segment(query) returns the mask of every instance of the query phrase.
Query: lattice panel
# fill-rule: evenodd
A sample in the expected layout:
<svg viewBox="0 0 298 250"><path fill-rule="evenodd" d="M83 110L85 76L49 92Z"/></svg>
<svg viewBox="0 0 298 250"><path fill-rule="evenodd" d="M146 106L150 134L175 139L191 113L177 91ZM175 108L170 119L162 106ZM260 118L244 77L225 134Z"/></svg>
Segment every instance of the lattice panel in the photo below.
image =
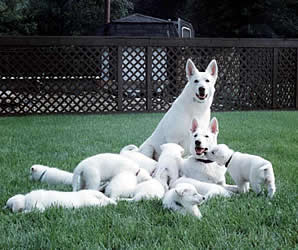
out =
<svg viewBox="0 0 298 250"><path fill-rule="evenodd" d="M295 83L297 81L296 77L297 67L297 60L296 62L297 54L297 49L293 48L280 48L278 55L278 72L277 76L276 97L276 104L278 108L289 108L295 106L295 96L296 92Z"/></svg>
<svg viewBox="0 0 298 250"><path fill-rule="evenodd" d="M204 71L211 60L216 58L219 68L219 73L212 110L249 110L279 108L296 108L297 60L297 48L249 47L220 47L196 46L192 40L188 46L188 40L174 41L176 45L160 46L154 40L154 46L143 44L139 46L134 45L134 40L130 39L128 45L123 45L122 41L115 40L114 45L107 44L98 46L68 45L44 46L34 45L0 45L0 115L7 115L43 113L91 113L145 111L167 111L185 86L187 82L185 72L185 65L188 58L192 59L199 70Z"/></svg>
<svg viewBox="0 0 298 250"><path fill-rule="evenodd" d="M0 68L1 72L0 102L0 113L5 114L55 113L66 113L73 112L80 113L112 112L117 110L118 100L118 90L116 65L117 65L117 48L91 47L65 47L45 48L41 47L36 49L30 48L25 48L9 49L5 51L0 51L4 56L0 58L0 64L5 66Z"/></svg>
<svg viewBox="0 0 298 250"><path fill-rule="evenodd" d="M146 110L146 55L144 47L125 47L122 51L122 72L123 88L122 111L142 111Z"/></svg>

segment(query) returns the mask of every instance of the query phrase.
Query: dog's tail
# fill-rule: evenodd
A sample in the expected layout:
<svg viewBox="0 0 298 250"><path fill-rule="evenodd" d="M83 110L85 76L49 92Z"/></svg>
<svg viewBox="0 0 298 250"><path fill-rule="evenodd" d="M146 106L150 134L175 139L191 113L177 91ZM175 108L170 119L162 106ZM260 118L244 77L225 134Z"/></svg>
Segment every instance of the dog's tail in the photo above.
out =
<svg viewBox="0 0 298 250"><path fill-rule="evenodd" d="M139 149L136 145L130 144L126 146L121 149L120 154L123 152L128 151L133 151L134 152L139 150Z"/></svg>
<svg viewBox="0 0 298 250"><path fill-rule="evenodd" d="M263 167L264 175L264 181L267 186L268 190L268 195L271 199L272 198L276 190L275 182L275 178L272 165L270 164L272 163L268 163L269 164L265 164L267 165Z"/></svg>

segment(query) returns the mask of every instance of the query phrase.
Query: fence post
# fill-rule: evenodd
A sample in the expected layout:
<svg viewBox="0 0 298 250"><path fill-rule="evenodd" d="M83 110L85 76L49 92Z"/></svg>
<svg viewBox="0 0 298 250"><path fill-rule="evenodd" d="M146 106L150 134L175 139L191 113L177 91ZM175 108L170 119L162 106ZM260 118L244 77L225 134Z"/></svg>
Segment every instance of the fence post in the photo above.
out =
<svg viewBox="0 0 298 250"><path fill-rule="evenodd" d="M123 111L123 107L122 103L123 99L123 87L122 70L122 47L120 46L118 46L117 55L117 72L118 90L118 111Z"/></svg>
<svg viewBox="0 0 298 250"><path fill-rule="evenodd" d="M298 109L298 47L296 50L296 109Z"/></svg>
<svg viewBox="0 0 298 250"><path fill-rule="evenodd" d="M274 48L273 51L274 56L273 57L273 75L272 92L272 108L275 109L277 108L277 94L276 96L277 91L277 87L278 65L278 48Z"/></svg>
<svg viewBox="0 0 298 250"><path fill-rule="evenodd" d="M152 72L152 47L148 46L147 48L146 55L147 53L146 60L146 88L147 96L146 94L147 100L147 110L148 112L152 111L152 84L151 80Z"/></svg>

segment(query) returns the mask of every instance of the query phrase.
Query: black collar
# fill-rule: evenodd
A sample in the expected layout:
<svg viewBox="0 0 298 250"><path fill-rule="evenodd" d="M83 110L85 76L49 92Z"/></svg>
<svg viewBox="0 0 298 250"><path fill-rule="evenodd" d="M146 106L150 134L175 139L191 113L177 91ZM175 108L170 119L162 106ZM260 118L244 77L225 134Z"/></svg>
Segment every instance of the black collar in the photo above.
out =
<svg viewBox="0 0 298 250"><path fill-rule="evenodd" d="M178 207L182 207L184 206L180 203L176 201L175 200L175 205L180 206Z"/></svg>
<svg viewBox="0 0 298 250"><path fill-rule="evenodd" d="M46 169L40 176L38 180L38 181L42 182L41 181L47 171Z"/></svg>
<svg viewBox="0 0 298 250"><path fill-rule="evenodd" d="M231 161L234 154L235 153L233 153L225 164L225 167L228 168L228 166Z"/></svg>
<svg viewBox="0 0 298 250"><path fill-rule="evenodd" d="M196 161L203 162L204 163L208 163L206 164L211 163L215 162L207 159L196 159Z"/></svg>

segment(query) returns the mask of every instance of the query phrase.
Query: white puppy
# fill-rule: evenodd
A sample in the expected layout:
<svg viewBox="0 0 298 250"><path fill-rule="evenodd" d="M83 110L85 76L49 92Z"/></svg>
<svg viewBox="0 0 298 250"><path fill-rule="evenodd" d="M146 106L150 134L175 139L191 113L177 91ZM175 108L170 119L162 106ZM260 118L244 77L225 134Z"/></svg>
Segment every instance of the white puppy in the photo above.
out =
<svg viewBox="0 0 298 250"><path fill-rule="evenodd" d="M135 202L143 200L158 199L162 199L166 191L164 187L161 183L157 178L151 178L151 179L141 183L137 184L132 194L132 198L130 199L126 199L124 200L131 201L135 201Z"/></svg>
<svg viewBox="0 0 298 250"><path fill-rule="evenodd" d="M224 186L226 182L225 177L226 169L224 166L220 166L215 162L208 160L205 155L209 148L217 144L218 128L218 122L216 118L213 118L210 123L209 127L206 129L200 127L197 120L193 119L191 127L190 135L191 139L190 147L190 151L192 155L183 162L182 170L182 174L186 177L192 178L201 181L205 182L219 184Z"/></svg>
<svg viewBox="0 0 298 250"><path fill-rule="evenodd" d="M223 186L211 183L202 182L194 179L185 177L182 177L178 179L169 187L174 188L179 184L182 183L188 183L193 185L196 189L198 193L202 195L207 199L209 199L215 196L231 197L234 193L229 191Z"/></svg>
<svg viewBox="0 0 298 250"><path fill-rule="evenodd" d="M136 174L130 171L124 171L113 177L106 187L105 190L105 194L111 198L116 199L125 197L129 197L133 196L133 195L138 183L142 183L152 179L152 178L148 173L144 171L143 175L139 178L137 178L139 173L140 173L140 169Z"/></svg>
<svg viewBox="0 0 298 250"><path fill-rule="evenodd" d="M133 161L125 157L118 154L106 153L101 153L103 154L98 154L81 161L78 165L74 170L73 183L73 191L77 191L81 189L88 189L99 190L101 182L109 181L115 176L124 171L129 171L136 175L137 173L137 179L144 180L142 179L149 175L147 171L139 167L139 165Z"/></svg>
<svg viewBox="0 0 298 250"><path fill-rule="evenodd" d="M28 212L32 211L36 209L42 212L47 208L54 206L60 206L66 208L76 208L88 206L105 206L109 204L115 205L117 203L115 201L107 197L102 193L98 191L92 190L82 190L78 192L64 192L48 190L36 190L24 195L19 194L12 197L6 202L6 207L12 210L12 212Z"/></svg>
<svg viewBox="0 0 298 250"><path fill-rule="evenodd" d="M237 152L235 152L228 147L228 146L224 144L220 144L213 147L207 152L207 157L211 160L215 160L218 164L226 167L229 173L239 188L241 192L247 192L249 188L249 182L252 188L257 194L261 192L261 184L265 183L268 188L268 196L272 198L276 190L275 183L275 179L272 164L268 161L258 156Z"/></svg>
<svg viewBox="0 0 298 250"><path fill-rule="evenodd" d="M200 122L200 126L207 128L210 120L210 108L212 103L215 90L214 86L218 75L218 69L216 61L212 60L204 72L199 72L192 61L188 58L186 65L186 74L188 82L182 92L174 102L171 107L161 120L152 134L140 147L140 152L148 156L148 157L158 159L161 152L160 145L171 142L172 143L176 143L182 146L185 150L185 154L188 155L189 151L189 146L190 144L188 130L192 120L195 117Z"/></svg>
<svg viewBox="0 0 298 250"><path fill-rule="evenodd" d="M184 152L184 150L180 145L173 143L167 143L160 146L161 150L161 154L158 160L157 168L154 174L154 175L161 183L165 188L167 191L169 185L179 178L179 172L182 166L183 160L182 156Z"/></svg>
<svg viewBox="0 0 298 250"><path fill-rule="evenodd" d="M146 170L152 175L152 174L155 170L157 166L157 161L154 160L137 151L138 149L138 147L134 145L127 145L120 151L120 155L121 155L128 158L132 160L138 164L140 168L142 168Z"/></svg>
<svg viewBox="0 0 298 250"><path fill-rule="evenodd" d="M201 205L205 199L205 197L201 195L197 192L195 187L191 184L187 183L179 183L175 188L171 189L167 192L166 193L163 199L163 207L166 208L176 211L185 215L186 214L190 214L196 216L199 220L202 216L201 213L197 205Z"/></svg>
<svg viewBox="0 0 298 250"><path fill-rule="evenodd" d="M55 168L51 168L47 166L36 164L30 168L30 179L54 185L59 184L72 185L72 183L73 173L72 173L62 170Z"/></svg>

